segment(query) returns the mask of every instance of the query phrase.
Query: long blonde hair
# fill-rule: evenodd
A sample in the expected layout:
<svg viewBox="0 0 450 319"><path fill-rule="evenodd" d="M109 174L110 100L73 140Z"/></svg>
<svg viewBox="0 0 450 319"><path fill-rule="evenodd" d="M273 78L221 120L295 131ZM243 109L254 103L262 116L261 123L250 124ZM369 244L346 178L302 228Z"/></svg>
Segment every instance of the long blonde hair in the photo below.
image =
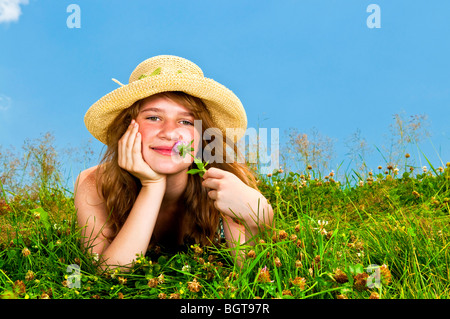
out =
<svg viewBox="0 0 450 319"><path fill-rule="evenodd" d="M101 162L101 173L98 180L101 184L101 192L105 202L107 210L110 214L109 222L113 230L113 234L107 239L112 240L120 230L133 206L141 187L141 183L138 179L118 165L118 142L131 122L139 113L142 102L140 99L130 107L122 111L108 128L107 133L107 148ZM185 204L187 217L192 221L193 226L191 231L186 239L202 245L207 245L214 241L218 229L220 212L214 206L214 202L207 196L207 190L201 185L202 179L198 174L194 175L189 175L186 189L181 199ZM158 93L158 95L169 99L189 109L194 114L194 118L202 120L202 137L204 130L215 126L203 100L179 91ZM225 170L234 174L250 187L257 189L255 176L246 164L236 163L226 163L225 157L227 144L237 153L236 144L226 138L223 142L223 149L215 150L221 152L222 163L211 163L207 167L215 167ZM206 141L202 139L202 149L206 146Z"/></svg>

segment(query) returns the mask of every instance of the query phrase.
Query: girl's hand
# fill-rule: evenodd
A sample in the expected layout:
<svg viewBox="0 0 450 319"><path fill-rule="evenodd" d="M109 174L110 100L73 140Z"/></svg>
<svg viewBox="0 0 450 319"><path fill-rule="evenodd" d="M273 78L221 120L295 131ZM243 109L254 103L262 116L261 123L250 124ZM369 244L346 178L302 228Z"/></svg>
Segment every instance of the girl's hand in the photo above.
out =
<svg viewBox="0 0 450 319"><path fill-rule="evenodd" d="M141 181L142 187L156 182L165 181L166 176L155 172L151 168L144 160L142 154L141 135L138 131L138 125L133 119L130 125L118 143L118 165L132 174Z"/></svg>
<svg viewBox="0 0 450 319"><path fill-rule="evenodd" d="M203 176L202 186L209 188L208 195L214 202L215 207L224 214L233 218L237 218L243 220L250 226L255 226L262 222L267 223L268 221L260 220L264 218L262 211L266 207L267 202L263 195L258 191L248 186L244 183L234 174L217 168L209 168ZM259 204L259 213L258 211Z"/></svg>

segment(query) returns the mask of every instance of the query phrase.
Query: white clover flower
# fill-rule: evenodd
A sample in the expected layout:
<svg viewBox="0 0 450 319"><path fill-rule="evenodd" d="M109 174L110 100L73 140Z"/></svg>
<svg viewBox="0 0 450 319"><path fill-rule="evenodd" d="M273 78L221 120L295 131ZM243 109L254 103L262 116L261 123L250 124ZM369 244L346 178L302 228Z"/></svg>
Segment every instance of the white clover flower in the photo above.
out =
<svg viewBox="0 0 450 319"><path fill-rule="evenodd" d="M324 227L324 226L328 225L328 221L324 220L318 220L318 222L317 222L320 227Z"/></svg>
<svg viewBox="0 0 450 319"><path fill-rule="evenodd" d="M189 272L190 272L191 267L187 264L182 267L182 271Z"/></svg>

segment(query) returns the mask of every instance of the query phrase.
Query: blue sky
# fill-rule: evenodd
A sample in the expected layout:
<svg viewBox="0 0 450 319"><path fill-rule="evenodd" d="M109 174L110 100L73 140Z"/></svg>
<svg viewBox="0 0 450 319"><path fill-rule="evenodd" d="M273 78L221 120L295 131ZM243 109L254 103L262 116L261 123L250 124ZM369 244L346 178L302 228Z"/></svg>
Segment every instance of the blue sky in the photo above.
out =
<svg viewBox="0 0 450 319"><path fill-rule="evenodd" d="M434 164L440 166L438 154L444 162L450 161L450 43L449 0L421 1L372 1L354 0L256 1L174 0L168 1L64 0L0 0L0 2L21 10L21 15L13 14L0 22L0 144L4 149L11 145L20 148L26 138L36 138L48 131L54 134L58 148L81 145L91 138L83 123L84 114L95 101L117 87L111 77L127 84L129 75L141 61L158 54L171 54L185 57L201 67L205 75L227 86L241 99L247 112L249 127L279 128L281 140L286 140L286 130L296 127L300 132L310 133L314 127L322 134L336 140L337 164L346 157L344 143L358 128L370 147L386 145L393 114L404 112L407 116L427 113L431 137L421 147ZM65 21L70 14L65 10L73 2L81 7L81 28L68 29ZM381 28L368 28L366 7L373 2L381 7ZM372 166L382 164L376 150L371 160ZM99 153L103 144L93 139L93 148Z"/></svg>

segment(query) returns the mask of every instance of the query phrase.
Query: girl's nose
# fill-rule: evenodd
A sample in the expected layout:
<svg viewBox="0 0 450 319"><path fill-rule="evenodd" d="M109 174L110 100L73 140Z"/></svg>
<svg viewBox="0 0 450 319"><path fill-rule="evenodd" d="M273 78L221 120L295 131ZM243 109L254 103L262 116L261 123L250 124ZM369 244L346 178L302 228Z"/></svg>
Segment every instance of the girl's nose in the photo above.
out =
<svg viewBox="0 0 450 319"><path fill-rule="evenodd" d="M177 126L169 121L165 123L164 124L159 134L159 137L162 138L170 140L180 140L182 139L182 135L181 134L178 130Z"/></svg>

